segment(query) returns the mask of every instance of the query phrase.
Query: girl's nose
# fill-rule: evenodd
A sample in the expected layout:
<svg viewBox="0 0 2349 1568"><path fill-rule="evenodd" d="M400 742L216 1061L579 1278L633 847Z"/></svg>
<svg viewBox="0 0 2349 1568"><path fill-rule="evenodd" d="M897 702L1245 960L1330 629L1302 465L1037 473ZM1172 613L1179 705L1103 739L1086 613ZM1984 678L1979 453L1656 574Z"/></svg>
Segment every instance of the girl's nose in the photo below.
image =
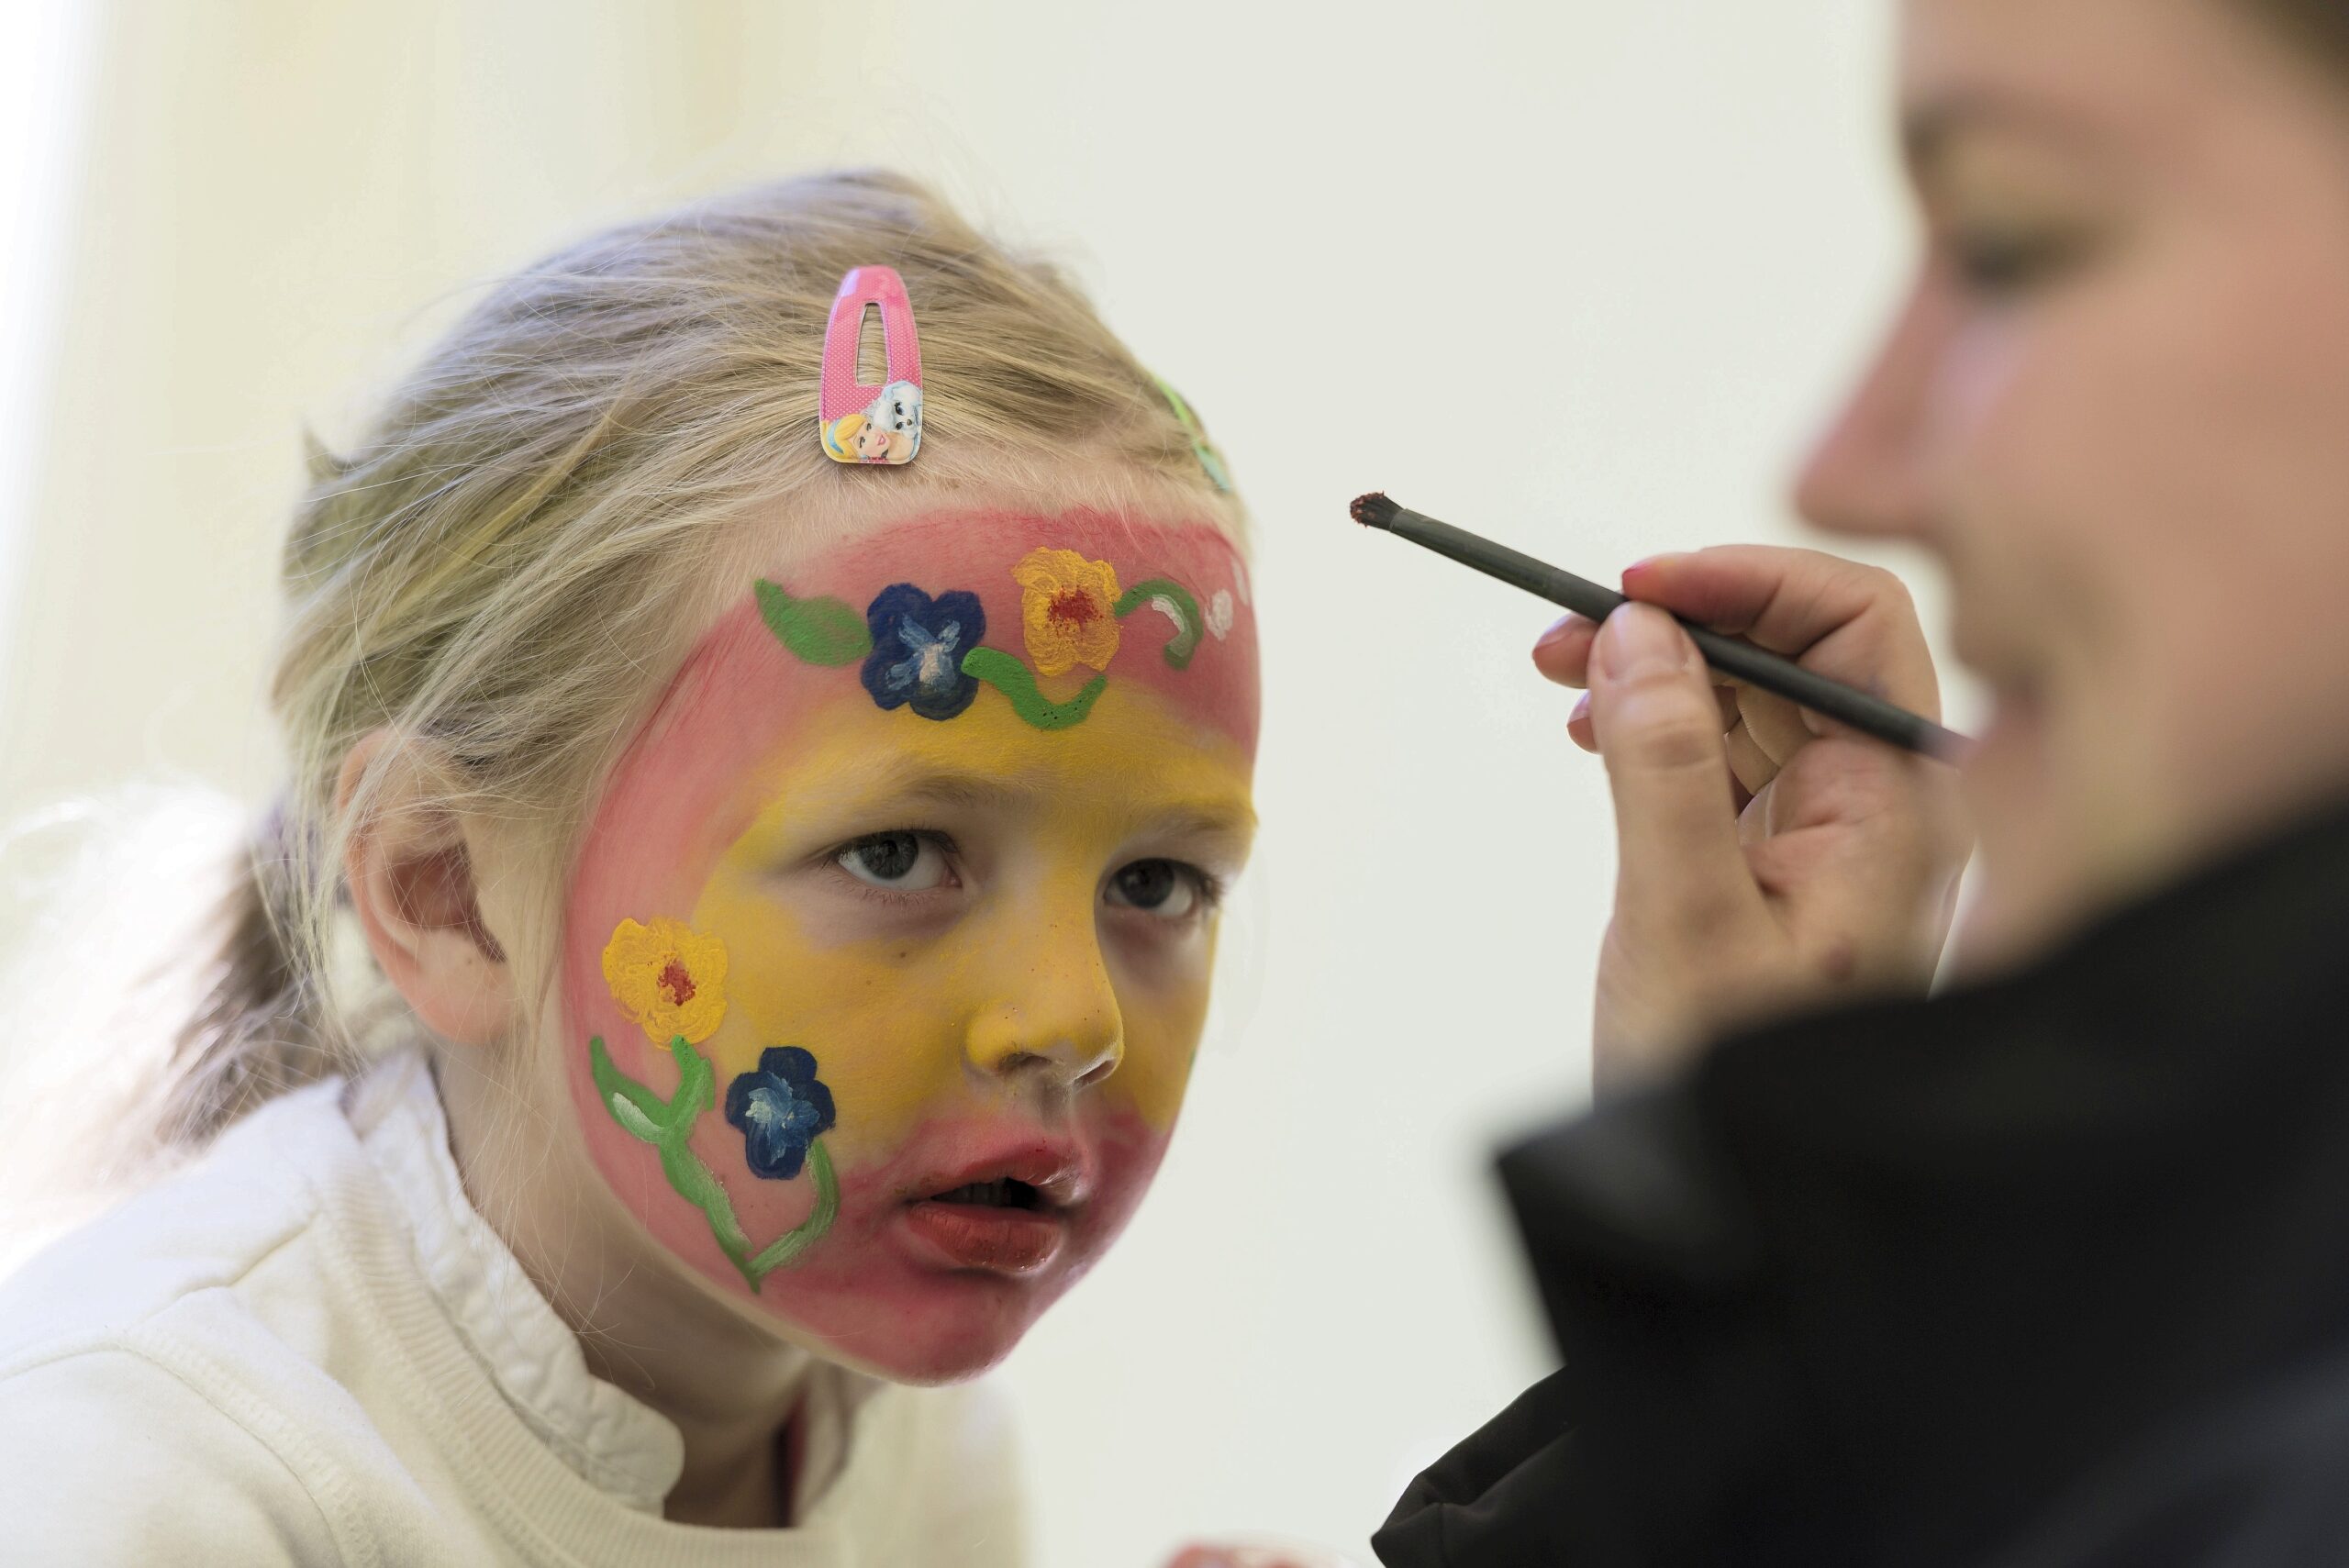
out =
<svg viewBox="0 0 2349 1568"><path fill-rule="evenodd" d="M965 1055L974 1069L992 1078L1034 1080L1058 1091L1083 1088L1108 1078L1123 1057L1122 1015L1099 951L1089 929L1082 934L1054 933L1038 946L1005 962L998 1001L981 1008L969 1026Z"/></svg>

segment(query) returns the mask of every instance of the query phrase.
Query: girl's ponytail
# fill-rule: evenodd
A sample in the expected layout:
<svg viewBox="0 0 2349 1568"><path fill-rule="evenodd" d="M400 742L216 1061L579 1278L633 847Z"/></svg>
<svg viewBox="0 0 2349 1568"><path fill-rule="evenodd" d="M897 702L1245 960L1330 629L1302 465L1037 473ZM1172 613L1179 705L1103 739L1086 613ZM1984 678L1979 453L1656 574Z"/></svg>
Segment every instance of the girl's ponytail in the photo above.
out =
<svg viewBox="0 0 2349 1568"><path fill-rule="evenodd" d="M288 940L283 887L291 859L285 840L286 813L281 804L262 817L217 908L218 945L203 973L201 1000L175 1039L150 1132L165 1147L200 1146L228 1123L269 1097L348 1069L350 1054L325 1026L317 989Z"/></svg>

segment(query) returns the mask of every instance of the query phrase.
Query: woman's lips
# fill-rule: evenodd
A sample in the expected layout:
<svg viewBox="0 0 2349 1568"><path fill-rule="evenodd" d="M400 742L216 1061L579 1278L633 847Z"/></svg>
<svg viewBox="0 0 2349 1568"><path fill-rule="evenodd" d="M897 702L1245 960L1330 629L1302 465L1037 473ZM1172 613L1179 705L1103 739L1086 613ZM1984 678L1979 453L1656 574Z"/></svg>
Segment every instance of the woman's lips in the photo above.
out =
<svg viewBox="0 0 2349 1568"><path fill-rule="evenodd" d="M1991 712L1968 766L1970 772L1981 772L1986 760L2007 759L2036 751L2043 739L2045 715L2041 687L2035 683L2016 682L1994 684Z"/></svg>

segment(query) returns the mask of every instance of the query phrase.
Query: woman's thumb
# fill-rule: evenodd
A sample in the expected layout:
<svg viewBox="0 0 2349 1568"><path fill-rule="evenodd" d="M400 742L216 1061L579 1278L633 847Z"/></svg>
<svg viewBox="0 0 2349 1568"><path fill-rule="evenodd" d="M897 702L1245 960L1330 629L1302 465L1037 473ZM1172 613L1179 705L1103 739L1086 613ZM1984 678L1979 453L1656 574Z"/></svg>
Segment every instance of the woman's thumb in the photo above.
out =
<svg viewBox="0 0 2349 1568"><path fill-rule="evenodd" d="M1598 632L1589 670L1591 719L1609 775L1616 811L1620 855L1617 909L1642 929L1707 929L1760 907L1761 895L1748 870L1738 836L1720 711L1707 669L1692 641L1670 614L1650 606L1630 602L1609 615Z"/></svg>

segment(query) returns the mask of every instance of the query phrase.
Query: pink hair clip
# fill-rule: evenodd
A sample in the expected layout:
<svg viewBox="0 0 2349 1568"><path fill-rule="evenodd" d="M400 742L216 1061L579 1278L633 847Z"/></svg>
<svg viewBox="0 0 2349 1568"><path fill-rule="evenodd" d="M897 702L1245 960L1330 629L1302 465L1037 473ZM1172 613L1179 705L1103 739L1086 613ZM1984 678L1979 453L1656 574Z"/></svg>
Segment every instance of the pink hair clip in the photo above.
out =
<svg viewBox="0 0 2349 1568"><path fill-rule="evenodd" d="M838 462L901 465L912 462L920 444L923 394L918 343L909 300L897 272L885 265L852 268L842 280L828 319L819 383L819 428L824 452ZM858 382L859 342L867 306L879 308L886 379L877 384Z"/></svg>

